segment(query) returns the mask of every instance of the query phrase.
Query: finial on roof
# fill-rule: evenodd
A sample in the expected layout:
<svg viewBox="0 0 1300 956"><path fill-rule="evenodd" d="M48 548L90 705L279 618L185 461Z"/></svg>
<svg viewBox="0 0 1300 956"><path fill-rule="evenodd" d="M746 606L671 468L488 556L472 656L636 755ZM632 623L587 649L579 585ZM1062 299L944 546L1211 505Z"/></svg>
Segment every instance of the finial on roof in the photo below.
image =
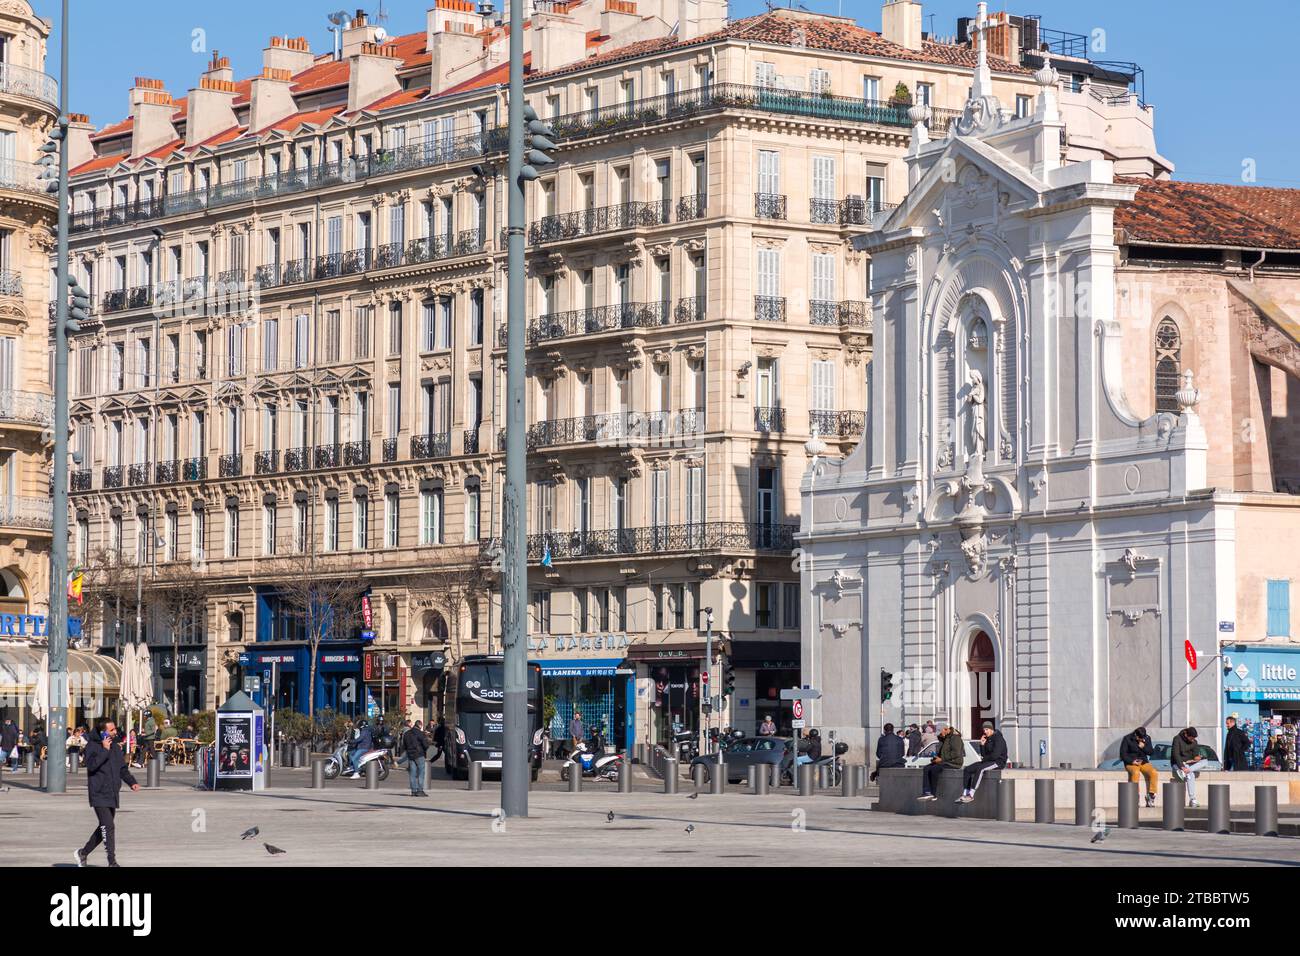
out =
<svg viewBox="0 0 1300 956"><path fill-rule="evenodd" d="M1047 51L1043 51L1043 64L1040 68L1034 75L1035 82L1041 87L1055 86L1059 77L1057 71L1052 67L1051 60L1051 54Z"/></svg>

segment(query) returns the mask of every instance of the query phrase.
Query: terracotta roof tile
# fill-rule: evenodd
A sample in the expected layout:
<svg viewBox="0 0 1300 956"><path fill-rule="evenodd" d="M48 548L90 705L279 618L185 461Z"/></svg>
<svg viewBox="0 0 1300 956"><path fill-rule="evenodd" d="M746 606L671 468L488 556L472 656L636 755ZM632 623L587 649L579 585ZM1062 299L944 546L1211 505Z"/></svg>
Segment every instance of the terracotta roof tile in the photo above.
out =
<svg viewBox="0 0 1300 956"><path fill-rule="evenodd" d="M128 154L115 154L111 155L98 156L70 170L68 175L73 176L85 174L113 167L120 162L130 159Z"/></svg>
<svg viewBox="0 0 1300 956"><path fill-rule="evenodd" d="M409 104L423 99L429 94L430 88L426 87L401 90L387 95L367 105L363 109L377 111Z"/></svg>
<svg viewBox="0 0 1300 956"><path fill-rule="evenodd" d="M303 125L320 125L339 113L345 108L341 104L331 107L315 110L298 112L254 132L260 134L272 130L282 130L291 131Z"/></svg>
<svg viewBox="0 0 1300 956"><path fill-rule="evenodd" d="M237 125L212 136L198 144L196 148L201 147L214 147L219 146L237 139L246 132L246 127Z"/></svg>
<svg viewBox="0 0 1300 956"><path fill-rule="evenodd" d="M167 157L173 152L184 147L184 139L177 138L143 155L138 159L157 159Z"/></svg>
<svg viewBox="0 0 1300 956"><path fill-rule="evenodd" d="M107 126L90 136L92 141L110 138L128 133L131 131L133 124L133 118L129 117L121 121Z"/></svg>
<svg viewBox="0 0 1300 956"><path fill-rule="evenodd" d="M335 61L332 56L328 57L317 61L314 65L294 76L291 92L297 94L313 92L348 83L351 64L346 60Z"/></svg>
<svg viewBox="0 0 1300 956"><path fill-rule="evenodd" d="M1289 189L1116 177L1118 182L1140 186L1134 201L1116 209L1115 224L1129 243L1151 243L1281 249L1300 249L1300 189Z"/></svg>

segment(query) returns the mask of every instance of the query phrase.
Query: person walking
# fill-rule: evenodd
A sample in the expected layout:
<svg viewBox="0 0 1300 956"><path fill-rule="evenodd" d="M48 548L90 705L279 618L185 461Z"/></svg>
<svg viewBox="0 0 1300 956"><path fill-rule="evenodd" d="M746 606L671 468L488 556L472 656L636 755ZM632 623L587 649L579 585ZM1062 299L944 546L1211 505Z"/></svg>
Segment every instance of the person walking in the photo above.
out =
<svg viewBox="0 0 1300 956"><path fill-rule="evenodd" d="M440 759L444 751L447 731L446 729L445 718L440 716L434 729L432 737L432 742L435 752L431 759L435 762Z"/></svg>
<svg viewBox="0 0 1300 956"><path fill-rule="evenodd" d="M1128 775L1129 782L1140 783L1144 778L1147 786L1146 803L1147 808L1155 806L1159 776L1150 761L1154 751L1154 746L1145 727L1138 727L1131 733L1122 738L1120 746L1120 759Z"/></svg>
<svg viewBox="0 0 1300 956"><path fill-rule="evenodd" d="M17 727L10 718L6 718L0 728L0 762L12 762L11 770L16 772L19 760L19 752L18 748L19 732Z"/></svg>
<svg viewBox="0 0 1300 956"><path fill-rule="evenodd" d="M938 799L937 793L938 783L944 769L962 770L965 757L964 743L959 732L950 725L945 725L936 737L940 744L939 752L923 770L923 793L918 799L924 801L934 801Z"/></svg>
<svg viewBox="0 0 1300 956"><path fill-rule="evenodd" d="M776 734L776 726L772 719L771 715L765 715L763 720L759 728L759 736L772 736Z"/></svg>
<svg viewBox="0 0 1300 956"><path fill-rule="evenodd" d="M1175 780L1185 781L1189 807L1198 807L1195 791L1195 780L1201 764L1204 760L1197 739L1197 730L1193 727L1187 727L1175 736L1171 749L1171 765Z"/></svg>
<svg viewBox="0 0 1300 956"><path fill-rule="evenodd" d="M423 732L421 723L418 719L403 735L400 742L400 747L406 758L412 797L428 795L422 788L425 775L426 757L429 747L429 741Z"/></svg>
<svg viewBox="0 0 1300 956"><path fill-rule="evenodd" d="M891 723L886 723L876 746L876 766L870 775L870 781L875 782L881 769L900 768L905 766L904 753L904 739L896 734L894 727Z"/></svg>
<svg viewBox="0 0 1300 956"><path fill-rule="evenodd" d="M969 803L974 800L975 794L985 772L994 769L1000 770L1006 767L1008 756L1008 749L1005 740L990 721L985 721L982 726L982 734L980 746L981 760L963 768L963 793L956 802Z"/></svg>
<svg viewBox="0 0 1300 956"><path fill-rule="evenodd" d="M96 815L98 824L85 845L74 853L78 867L84 867L89 856L102 842L106 850L109 867L118 867L115 843L115 815L119 806L119 796L122 783L127 784L133 792L138 792L140 787L128 768L126 758L114 739L116 727L112 720L103 721L98 741L92 739L86 746L85 759L87 774L89 803Z"/></svg>
<svg viewBox="0 0 1300 956"><path fill-rule="evenodd" d="M1250 747L1250 740L1244 731L1238 726L1235 718L1230 716L1224 721L1227 727L1224 746L1224 769L1228 771L1244 771L1249 769L1248 754Z"/></svg>
<svg viewBox="0 0 1300 956"><path fill-rule="evenodd" d="M571 740L571 752L577 752L580 743L584 740L586 735L581 712L575 710L574 716L569 725L569 736Z"/></svg>

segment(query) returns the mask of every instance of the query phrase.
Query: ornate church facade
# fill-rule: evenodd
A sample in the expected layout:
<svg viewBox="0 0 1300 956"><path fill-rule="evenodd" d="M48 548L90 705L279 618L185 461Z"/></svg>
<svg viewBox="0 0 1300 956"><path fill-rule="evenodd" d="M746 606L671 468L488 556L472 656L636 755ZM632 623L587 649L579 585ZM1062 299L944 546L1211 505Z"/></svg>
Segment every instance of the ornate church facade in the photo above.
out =
<svg viewBox="0 0 1300 956"><path fill-rule="evenodd" d="M1121 736L1142 724L1161 742L1190 724L1212 745L1223 716L1226 641L1286 642L1294 631L1275 635L1276 597L1297 566L1284 541L1300 530L1300 501L1283 479L1300 449L1300 383L1295 378L1300 287L1293 255L1275 253L1278 269L1257 276L1241 246L1300 247L1261 219L1253 223L1263 237L1236 245L1193 226L1186 237L1142 244L1143 229L1169 228L1158 207L1186 184L1116 178L1110 161L1063 162L1056 72L1048 63L1035 75L1040 89L1031 114L1017 119L993 96L982 51L965 111L942 140L930 141L917 106L906 199L855 244L872 257L873 346L865 438L846 459L829 458L816 436L809 442L801 508L802 683L822 690L808 724L868 751L884 723L950 722L969 739L987 719L1002 729L1017 764L1092 767L1116 754ZM1211 247L1217 262L1166 253L1174 248Z"/></svg>

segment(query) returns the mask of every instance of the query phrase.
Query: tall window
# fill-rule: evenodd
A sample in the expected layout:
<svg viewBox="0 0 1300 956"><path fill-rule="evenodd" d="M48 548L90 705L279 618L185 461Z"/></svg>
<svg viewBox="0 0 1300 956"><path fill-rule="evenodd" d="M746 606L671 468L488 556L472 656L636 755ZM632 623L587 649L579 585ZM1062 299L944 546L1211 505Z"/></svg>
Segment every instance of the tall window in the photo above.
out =
<svg viewBox="0 0 1300 956"><path fill-rule="evenodd" d="M1181 410L1175 396L1179 388L1179 378L1181 370L1181 336L1177 325L1170 317L1165 317L1158 323L1155 335L1155 399L1157 412L1170 412L1176 414Z"/></svg>
<svg viewBox="0 0 1300 956"><path fill-rule="evenodd" d="M308 506L306 500L296 500L294 507L294 551L300 553L306 552L309 532L308 525Z"/></svg>
<svg viewBox="0 0 1300 956"><path fill-rule="evenodd" d="M227 504L225 511L225 530L226 556L232 558L237 557L239 553L239 509L237 504Z"/></svg>
<svg viewBox="0 0 1300 956"><path fill-rule="evenodd" d="M391 491L385 494L385 548L397 548L399 544L400 512L400 501L399 494L395 491Z"/></svg>
<svg viewBox="0 0 1300 956"><path fill-rule="evenodd" d="M421 351L431 351L435 348L436 338L436 304L431 301L427 301L422 304L421 329Z"/></svg>
<svg viewBox="0 0 1300 956"><path fill-rule="evenodd" d="M264 555L272 556L276 554L277 529L276 524L277 510L274 502L268 502L263 504L263 532L262 551Z"/></svg>
<svg viewBox="0 0 1300 956"><path fill-rule="evenodd" d="M337 498L328 498L325 502L325 518L323 550L327 552L338 551L339 506Z"/></svg>
<svg viewBox="0 0 1300 956"><path fill-rule="evenodd" d="M353 550L366 550L369 546L369 516L368 497L360 494L354 497L353 515L354 519L353 538Z"/></svg>
<svg viewBox="0 0 1300 956"><path fill-rule="evenodd" d="M465 538L466 542L477 542L480 537L480 523L481 493L479 484L466 484L466 491ZM591 479L580 479L588 481Z"/></svg>
<svg viewBox="0 0 1300 956"><path fill-rule="evenodd" d="M394 300L389 307L388 338L388 355L399 355L402 350L402 303Z"/></svg>
<svg viewBox="0 0 1300 956"><path fill-rule="evenodd" d="M206 512L200 509L192 511L191 518L191 560L202 562L206 555Z"/></svg>
<svg viewBox="0 0 1300 956"><path fill-rule="evenodd" d="M441 489L422 489L421 494L421 514L420 518L421 536L421 543L425 545L440 544L443 540L443 493Z"/></svg>

